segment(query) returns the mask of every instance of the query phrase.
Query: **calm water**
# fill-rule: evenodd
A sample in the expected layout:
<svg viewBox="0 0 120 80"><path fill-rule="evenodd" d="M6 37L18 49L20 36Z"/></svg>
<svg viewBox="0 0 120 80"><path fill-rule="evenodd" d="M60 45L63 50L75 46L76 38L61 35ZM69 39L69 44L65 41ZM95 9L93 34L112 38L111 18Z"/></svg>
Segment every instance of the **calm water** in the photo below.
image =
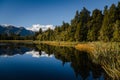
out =
<svg viewBox="0 0 120 80"><path fill-rule="evenodd" d="M78 51L73 48L60 47L56 47L45 45L39 45L21 44L16 44L4 43L0 43L0 80L104 80L105 76L105 74L103 70L100 66L100 65L92 63L92 62L87 54L87 53Z"/></svg>

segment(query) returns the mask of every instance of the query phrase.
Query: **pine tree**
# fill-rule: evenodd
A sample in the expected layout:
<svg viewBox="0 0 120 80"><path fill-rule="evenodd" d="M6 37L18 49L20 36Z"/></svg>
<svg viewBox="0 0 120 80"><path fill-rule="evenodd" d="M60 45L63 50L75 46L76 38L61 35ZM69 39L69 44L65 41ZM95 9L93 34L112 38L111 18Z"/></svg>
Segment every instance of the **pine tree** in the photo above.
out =
<svg viewBox="0 0 120 80"><path fill-rule="evenodd" d="M39 29L39 34L42 34L43 30L42 32L42 28Z"/></svg>
<svg viewBox="0 0 120 80"><path fill-rule="evenodd" d="M117 20L114 26L113 38L113 42L114 41L120 42L120 20Z"/></svg>
<svg viewBox="0 0 120 80"><path fill-rule="evenodd" d="M78 32L79 32L79 41L86 41L87 40L87 36L88 30L87 23L90 18L90 12L84 7L80 13L80 21L78 26L77 24L77 27L76 32L78 36ZM77 31L78 29L79 31Z"/></svg>
<svg viewBox="0 0 120 80"><path fill-rule="evenodd" d="M112 4L112 5L108 11L107 7L105 7L104 12L104 18L102 26L100 33L100 35L99 39L105 41L111 41L111 40L113 36L113 26L117 18L116 17L116 8L115 4Z"/></svg>
<svg viewBox="0 0 120 80"><path fill-rule="evenodd" d="M77 9L74 19L71 20L71 25L68 30L69 30L68 33L70 37L70 41L75 41L75 34L77 29L77 25L80 21L80 17L79 12Z"/></svg>
<svg viewBox="0 0 120 80"><path fill-rule="evenodd" d="M118 2L117 9L117 14L116 15L118 20L120 20L120 2Z"/></svg>
<svg viewBox="0 0 120 80"><path fill-rule="evenodd" d="M98 40L99 32L100 29L102 25L103 16L101 11L97 9L95 9L92 14L91 20L89 21L87 25L89 28L87 37L88 41L94 41Z"/></svg>
<svg viewBox="0 0 120 80"><path fill-rule="evenodd" d="M74 38L75 38L75 41L80 41L80 40L82 37L82 35L80 35L80 28L81 24L80 22L77 26L77 27Z"/></svg>

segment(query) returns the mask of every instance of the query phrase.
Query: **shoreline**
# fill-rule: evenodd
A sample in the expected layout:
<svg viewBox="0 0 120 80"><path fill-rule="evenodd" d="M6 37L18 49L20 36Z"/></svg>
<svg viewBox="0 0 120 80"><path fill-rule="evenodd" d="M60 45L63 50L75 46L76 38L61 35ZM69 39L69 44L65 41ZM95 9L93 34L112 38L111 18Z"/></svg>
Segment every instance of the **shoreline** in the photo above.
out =
<svg viewBox="0 0 120 80"><path fill-rule="evenodd" d="M33 43L33 40L0 40L0 43Z"/></svg>
<svg viewBox="0 0 120 80"><path fill-rule="evenodd" d="M120 45L120 43L118 42L99 42L101 41L93 42L75 42L61 41L39 41L35 40L37 41L29 40L0 40L0 43L5 43L3 42L8 43L25 43L38 44L38 45L41 44L45 44L53 46L57 46L70 47L74 47L76 49L82 51L80 50L84 51L88 51L91 52L98 48L106 49L110 49L113 50L111 48L115 49L116 44L117 45L119 49Z"/></svg>
<svg viewBox="0 0 120 80"><path fill-rule="evenodd" d="M74 47L78 44L82 44L82 42L73 42L61 41L33 41L34 44L45 44L53 46L61 46L70 47Z"/></svg>
<svg viewBox="0 0 120 80"><path fill-rule="evenodd" d="M80 42L74 42L60 41L40 41L26 40L0 40L0 43L27 43L40 44L45 44L53 46L62 46L69 47L67 46L72 47L76 47L74 46L80 43ZM82 43L83 42L81 42L81 43Z"/></svg>

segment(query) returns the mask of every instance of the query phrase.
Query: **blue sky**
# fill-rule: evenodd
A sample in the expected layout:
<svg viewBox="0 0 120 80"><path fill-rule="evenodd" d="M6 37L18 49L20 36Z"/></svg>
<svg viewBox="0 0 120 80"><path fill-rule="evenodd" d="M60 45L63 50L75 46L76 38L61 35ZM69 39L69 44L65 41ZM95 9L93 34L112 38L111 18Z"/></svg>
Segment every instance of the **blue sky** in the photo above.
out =
<svg viewBox="0 0 120 80"><path fill-rule="evenodd" d="M84 7L91 11L97 8L101 10L103 10L105 5L111 6L110 5L113 3L117 4L118 1L120 1L120 0L4 0L0 0L0 24L11 24L17 26L21 26L28 27L34 25L32 24L36 24L49 25L47 24L56 25L61 25L62 23L62 21L69 22L74 17L76 10L80 10L79 11Z"/></svg>

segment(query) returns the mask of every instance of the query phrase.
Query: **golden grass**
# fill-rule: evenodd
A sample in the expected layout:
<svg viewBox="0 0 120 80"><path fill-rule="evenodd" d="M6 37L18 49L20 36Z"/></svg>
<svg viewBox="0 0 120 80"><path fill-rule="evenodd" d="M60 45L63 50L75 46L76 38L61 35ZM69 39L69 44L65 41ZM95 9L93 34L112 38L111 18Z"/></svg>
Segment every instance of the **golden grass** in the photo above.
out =
<svg viewBox="0 0 120 80"><path fill-rule="evenodd" d="M120 80L120 43L114 42L110 42L106 43L102 42L90 42L92 43L79 44L75 46L75 48L81 51L85 51L89 53L89 57L91 58L94 63L99 64L100 64L105 71L109 76L110 78L111 76L112 80Z"/></svg>
<svg viewBox="0 0 120 80"><path fill-rule="evenodd" d="M42 44L40 43L45 44L55 46L66 46L73 47L77 44L79 43L77 42L71 42L59 41L34 41L35 44Z"/></svg>
<svg viewBox="0 0 120 80"><path fill-rule="evenodd" d="M114 58L111 58L111 60L107 60L103 59L100 61L100 63L102 66L102 67L109 76L114 80L119 80L120 78L120 64L117 60L116 62L116 58L112 57ZM120 59L119 58L119 60L120 60Z"/></svg>
<svg viewBox="0 0 120 80"><path fill-rule="evenodd" d="M86 51L84 52L92 53L95 49L94 45L92 44L84 43L86 44L78 44L74 47L77 49L81 51Z"/></svg>
<svg viewBox="0 0 120 80"><path fill-rule="evenodd" d="M110 42L106 43L102 42L90 42L88 43L78 44L74 47L77 49L81 51L84 51L94 54L94 56L97 58L100 54L104 54L102 55L106 56L104 55L108 56L108 52L110 54L116 54L120 53L120 43L111 42L110 44Z"/></svg>

